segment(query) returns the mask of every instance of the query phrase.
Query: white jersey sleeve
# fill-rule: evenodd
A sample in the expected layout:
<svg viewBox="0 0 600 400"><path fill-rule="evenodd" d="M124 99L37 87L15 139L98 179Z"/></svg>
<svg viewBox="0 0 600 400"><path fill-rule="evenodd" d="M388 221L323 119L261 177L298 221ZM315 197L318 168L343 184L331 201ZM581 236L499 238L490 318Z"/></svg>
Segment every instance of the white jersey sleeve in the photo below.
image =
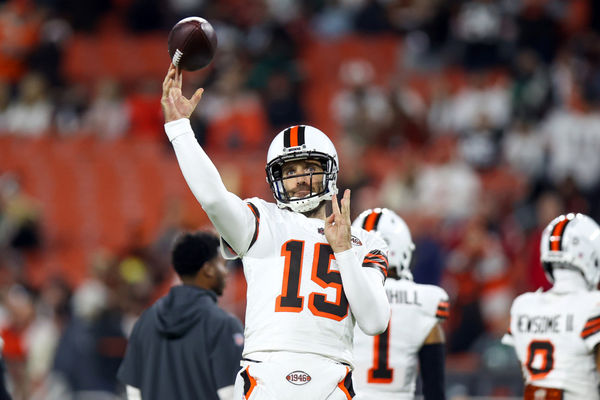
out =
<svg viewBox="0 0 600 400"><path fill-rule="evenodd" d="M180 168L189 187L219 233L237 254L244 254L249 247L255 234L255 215L249 207L237 196L227 190L215 166L198 143L190 124L189 119L185 118L165 123L165 130L175 151Z"/></svg>

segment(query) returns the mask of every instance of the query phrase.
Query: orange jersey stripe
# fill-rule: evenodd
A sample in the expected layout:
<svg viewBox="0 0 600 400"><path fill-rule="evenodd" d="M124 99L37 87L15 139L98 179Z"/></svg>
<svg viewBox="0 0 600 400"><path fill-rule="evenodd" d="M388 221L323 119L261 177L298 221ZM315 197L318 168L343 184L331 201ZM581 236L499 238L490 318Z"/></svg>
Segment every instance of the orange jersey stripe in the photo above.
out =
<svg viewBox="0 0 600 400"><path fill-rule="evenodd" d="M600 322L600 316L595 316L597 317L593 317L587 320L586 325L586 326L596 324L594 323Z"/></svg>
<svg viewBox="0 0 600 400"><path fill-rule="evenodd" d="M383 255L381 254L369 253L365 256L365 260L367 260L367 259L372 262L377 262L387 266L388 262L387 258Z"/></svg>
<svg viewBox="0 0 600 400"><path fill-rule="evenodd" d="M249 367L246 367L245 372L250 382L250 386L247 392L244 397L246 400L250 398L251 394L256 386L257 385L256 380L255 378L250 375L248 371Z"/></svg>
<svg viewBox="0 0 600 400"><path fill-rule="evenodd" d="M584 328L581 333L581 337L585 338L586 337L590 336L600 331L600 322L597 323L589 326L584 327Z"/></svg>
<svg viewBox="0 0 600 400"><path fill-rule="evenodd" d="M343 379L343 380L338 383L338 385L337 385L344 394L348 400L352 400L353 396L350 394L348 390L345 386L345 382L346 378ZM346 368L346 372L347 370L346 376L347 376L349 372L349 368L347 366Z"/></svg>

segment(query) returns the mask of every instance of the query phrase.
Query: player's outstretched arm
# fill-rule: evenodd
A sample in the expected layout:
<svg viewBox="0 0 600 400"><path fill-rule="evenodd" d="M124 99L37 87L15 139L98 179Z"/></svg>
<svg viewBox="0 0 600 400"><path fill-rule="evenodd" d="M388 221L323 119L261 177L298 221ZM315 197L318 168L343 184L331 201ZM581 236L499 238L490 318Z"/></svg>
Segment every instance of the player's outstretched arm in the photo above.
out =
<svg viewBox="0 0 600 400"><path fill-rule="evenodd" d="M353 252L351 242L350 190L346 190L341 201L341 209L338 205L336 194L332 199L332 214L325 221L325 235L334 252L340 271L344 291L352 312L361 330L367 334L374 335L382 333L387 327L390 316L390 306L382 282L381 273L372 268L363 268L361 262Z"/></svg>
<svg viewBox="0 0 600 400"><path fill-rule="evenodd" d="M161 103L165 120L165 130L174 148L180 168L187 183L196 198L200 203L219 233L236 252L242 253L247 250L254 234L255 225L254 214L239 197L227 190L215 166L198 143L190 124L189 118L202 97L203 89L199 88L189 100L182 93L182 73L171 64L163 84Z"/></svg>

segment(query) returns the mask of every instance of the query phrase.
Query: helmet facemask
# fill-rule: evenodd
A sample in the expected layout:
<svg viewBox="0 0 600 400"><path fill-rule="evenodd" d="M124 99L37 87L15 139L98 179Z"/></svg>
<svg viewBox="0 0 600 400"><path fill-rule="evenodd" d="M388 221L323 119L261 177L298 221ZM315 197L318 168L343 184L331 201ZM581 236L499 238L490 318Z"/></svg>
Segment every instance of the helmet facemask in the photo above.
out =
<svg viewBox="0 0 600 400"><path fill-rule="evenodd" d="M316 151L303 151L295 147L295 151L291 151L274 159L266 165L267 180L271 188L276 201L280 208L288 208L296 212L308 212L317 208L322 201L331 200L332 196L337 192L336 182L337 174L337 165L335 159L328 154ZM301 160L317 160L324 171L297 175L284 176L283 170L286 163ZM285 181L288 179L304 177L308 175L309 194L301 198L291 197L285 187ZM317 183L317 187L315 191L315 183Z"/></svg>

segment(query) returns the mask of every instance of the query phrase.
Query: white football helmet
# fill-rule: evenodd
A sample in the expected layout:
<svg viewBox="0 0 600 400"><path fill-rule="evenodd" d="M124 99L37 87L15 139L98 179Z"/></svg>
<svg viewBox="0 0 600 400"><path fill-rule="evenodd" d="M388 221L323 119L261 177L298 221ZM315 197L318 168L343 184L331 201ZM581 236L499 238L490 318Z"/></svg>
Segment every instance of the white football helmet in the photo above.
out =
<svg viewBox="0 0 600 400"><path fill-rule="evenodd" d="M386 208L376 208L363 211L353 222L353 226L364 229L368 231L373 231L380 235L387 244L389 248L388 262L390 268L396 268L398 276L402 279L414 280L410 268L412 257L415 247L408 227L405 222L401 217L391 210Z"/></svg>
<svg viewBox="0 0 600 400"><path fill-rule="evenodd" d="M339 164L336 150L330 139L321 131L313 127L305 125L298 125L286 129L280 132L272 141L268 151L266 168L267 180L273 192L277 205L281 208L288 208L296 212L307 212L313 210L324 200L330 200L337 191L336 183ZM323 169L323 173L307 174L311 180L311 192L308 196L301 198L293 198L288 195L283 182L282 167L286 162L308 159L319 161ZM322 179L322 190L316 193L312 192L312 178Z"/></svg>
<svg viewBox="0 0 600 400"><path fill-rule="evenodd" d="M573 269L581 272L590 289L596 288L600 280L600 226L592 219L586 215L569 213L556 218L543 230L540 246L542 264L549 282L554 283L553 268L562 268Z"/></svg>

